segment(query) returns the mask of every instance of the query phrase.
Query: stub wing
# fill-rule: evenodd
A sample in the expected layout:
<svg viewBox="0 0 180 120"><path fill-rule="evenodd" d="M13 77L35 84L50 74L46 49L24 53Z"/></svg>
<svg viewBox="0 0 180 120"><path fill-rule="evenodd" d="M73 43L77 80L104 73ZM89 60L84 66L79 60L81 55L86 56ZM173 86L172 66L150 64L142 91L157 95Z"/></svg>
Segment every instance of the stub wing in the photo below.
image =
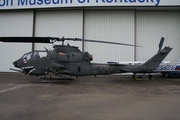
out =
<svg viewBox="0 0 180 120"><path fill-rule="evenodd" d="M57 63L51 62L51 69L55 69L58 70L66 68L65 67L65 66Z"/></svg>
<svg viewBox="0 0 180 120"><path fill-rule="evenodd" d="M57 63L51 62L51 66L52 67L48 68L48 72L51 72L55 75L66 75L71 73L71 71L66 70L64 65L63 65Z"/></svg>

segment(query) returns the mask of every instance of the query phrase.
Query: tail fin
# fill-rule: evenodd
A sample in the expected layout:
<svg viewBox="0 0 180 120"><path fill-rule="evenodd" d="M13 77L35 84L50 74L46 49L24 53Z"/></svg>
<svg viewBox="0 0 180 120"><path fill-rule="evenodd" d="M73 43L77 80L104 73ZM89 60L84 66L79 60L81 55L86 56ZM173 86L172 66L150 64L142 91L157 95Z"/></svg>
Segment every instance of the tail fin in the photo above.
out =
<svg viewBox="0 0 180 120"><path fill-rule="evenodd" d="M151 67L152 69L156 69L159 65L169 53L169 52L173 49L169 47L165 47L165 48L157 52L159 53L156 54L151 58L143 64L143 65L147 67Z"/></svg>

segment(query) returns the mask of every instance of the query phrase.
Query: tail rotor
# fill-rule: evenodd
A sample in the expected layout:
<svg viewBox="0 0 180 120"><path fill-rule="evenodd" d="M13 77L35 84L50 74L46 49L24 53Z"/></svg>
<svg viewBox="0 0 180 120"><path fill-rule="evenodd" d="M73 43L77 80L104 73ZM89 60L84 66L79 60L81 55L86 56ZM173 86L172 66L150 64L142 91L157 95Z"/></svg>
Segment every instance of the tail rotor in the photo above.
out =
<svg viewBox="0 0 180 120"><path fill-rule="evenodd" d="M162 37L159 44L159 48L158 52L161 50L164 42L164 37Z"/></svg>

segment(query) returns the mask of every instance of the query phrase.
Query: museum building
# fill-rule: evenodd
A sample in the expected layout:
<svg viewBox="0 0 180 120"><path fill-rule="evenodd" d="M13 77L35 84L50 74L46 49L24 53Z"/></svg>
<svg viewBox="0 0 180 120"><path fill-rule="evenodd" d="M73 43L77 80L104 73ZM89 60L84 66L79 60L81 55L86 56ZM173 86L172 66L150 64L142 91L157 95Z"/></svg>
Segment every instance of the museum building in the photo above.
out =
<svg viewBox="0 0 180 120"><path fill-rule="evenodd" d="M136 47L117 45L84 42L66 41L65 44L69 43L72 46L78 46L80 50L88 52L93 55L93 63L106 63L109 61L146 61L158 51L158 47L161 37L165 38L164 46L169 46L173 48L170 54L166 58L167 61L171 61L171 64L175 64L180 57L180 0L0 0L0 37L21 37L58 37L79 38L117 42L142 46L143 47ZM27 43L6 43L0 42L0 72L10 72L9 68L14 68L12 62L20 58L23 54L33 50L45 50L44 47L48 49L53 49L53 44Z"/></svg>

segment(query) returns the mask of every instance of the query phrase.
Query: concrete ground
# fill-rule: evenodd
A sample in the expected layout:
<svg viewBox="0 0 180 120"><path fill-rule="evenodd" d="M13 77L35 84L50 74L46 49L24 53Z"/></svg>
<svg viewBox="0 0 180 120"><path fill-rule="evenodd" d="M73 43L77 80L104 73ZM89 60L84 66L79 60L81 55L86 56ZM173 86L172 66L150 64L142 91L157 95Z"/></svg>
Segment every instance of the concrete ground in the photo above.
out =
<svg viewBox="0 0 180 120"><path fill-rule="evenodd" d="M156 75L153 80L149 80L146 76L143 81L136 81L130 76L114 76L110 75L106 76L96 76L99 78L94 78L93 76L85 77L80 77L72 82L68 83L33 83L29 81L33 79L39 79L32 76L27 76L22 74L16 73L0 73L0 120L171 120L180 120L180 79L170 78L162 78Z"/></svg>

